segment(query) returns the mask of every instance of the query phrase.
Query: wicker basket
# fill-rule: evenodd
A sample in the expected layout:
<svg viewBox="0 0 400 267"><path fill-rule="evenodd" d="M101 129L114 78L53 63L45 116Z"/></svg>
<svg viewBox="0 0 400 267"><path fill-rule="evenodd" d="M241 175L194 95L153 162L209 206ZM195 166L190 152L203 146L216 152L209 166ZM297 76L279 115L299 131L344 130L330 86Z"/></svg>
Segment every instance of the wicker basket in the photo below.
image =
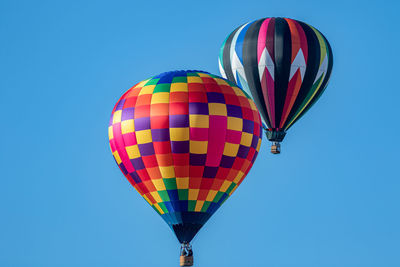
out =
<svg viewBox="0 0 400 267"><path fill-rule="evenodd" d="M180 266L193 266L193 256L180 256Z"/></svg>
<svg viewBox="0 0 400 267"><path fill-rule="evenodd" d="M276 145L272 145L271 148L271 153L276 154L280 154L280 147L279 147Z"/></svg>

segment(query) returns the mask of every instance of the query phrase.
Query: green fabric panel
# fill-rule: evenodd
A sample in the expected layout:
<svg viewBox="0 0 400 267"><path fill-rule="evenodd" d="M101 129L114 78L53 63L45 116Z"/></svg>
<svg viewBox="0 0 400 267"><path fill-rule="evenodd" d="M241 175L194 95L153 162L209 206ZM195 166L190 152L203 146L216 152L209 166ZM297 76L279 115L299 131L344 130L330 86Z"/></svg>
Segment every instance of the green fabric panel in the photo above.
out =
<svg viewBox="0 0 400 267"><path fill-rule="evenodd" d="M166 207L164 203L158 203L160 207L164 212L165 213L169 213L167 208Z"/></svg>
<svg viewBox="0 0 400 267"><path fill-rule="evenodd" d="M174 77L172 81L172 83L187 83L187 78L185 75L184 77L180 76L181 77Z"/></svg>
<svg viewBox="0 0 400 267"><path fill-rule="evenodd" d="M188 189L178 189L178 192L179 200L188 200Z"/></svg>
<svg viewBox="0 0 400 267"><path fill-rule="evenodd" d="M157 84L155 88L154 87L153 95L154 93L163 92L170 92L170 85L172 84L168 83L160 83L162 84Z"/></svg>
<svg viewBox="0 0 400 267"><path fill-rule="evenodd" d="M157 208L156 209L154 205L151 205L152 209L153 208L160 216L161 214Z"/></svg>
<svg viewBox="0 0 400 267"><path fill-rule="evenodd" d="M230 193L236 185L233 181L232 183L228 188L226 192L226 194L228 194L229 196Z"/></svg>
<svg viewBox="0 0 400 267"><path fill-rule="evenodd" d="M170 201L170 199L167 191L165 190L160 190L162 191L158 191L158 193L163 201L164 202Z"/></svg>
<svg viewBox="0 0 400 267"><path fill-rule="evenodd" d="M195 211L196 202L198 201L195 200L189 200L188 203L188 211Z"/></svg>
<svg viewBox="0 0 400 267"><path fill-rule="evenodd" d="M155 79L151 79L144 85L156 85L158 83L159 79L159 78Z"/></svg>
<svg viewBox="0 0 400 267"><path fill-rule="evenodd" d="M163 178L163 181L165 186L167 190L175 190L177 189L176 180L175 178Z"/></svg>
<svg viewBox="0 0 400 267"><path fill-rule="evenodd" d="M218 202L224 194L224 192L220 192L220 190L216 195L213 201L213 202L218 203Z"/></svg>
<svg viewBox="0 0 400 267"><path fill-rule="evenodd" d="M206 201L205 201L203 206L201 210L201 212L206 212L211 203L212 202Z"/></svg>
<svg viewBox="0 0 400 267"><path fill-rule="evenodd" d="M225 80L230 86L234 87L238 87L239 88L237 84L233 83L232 81L226 80ZM247 94L244 95L249 96ZM242 91L244 92L243 89Z"/></svg>

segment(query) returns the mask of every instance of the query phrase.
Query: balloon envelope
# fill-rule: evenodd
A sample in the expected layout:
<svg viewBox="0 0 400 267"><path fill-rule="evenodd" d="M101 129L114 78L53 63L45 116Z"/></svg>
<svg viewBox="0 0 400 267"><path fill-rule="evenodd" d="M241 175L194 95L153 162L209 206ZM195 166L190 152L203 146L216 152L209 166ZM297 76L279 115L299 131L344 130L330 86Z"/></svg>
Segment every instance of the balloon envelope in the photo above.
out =
<svg viewBox="0 0 400 267"><path fill-rule="evenodd" d="M261 144L262 130L261 118L253 101L242 90L232 83L220 77L202 71L175 71L161 74L141 82L130 89L121 97L113 109L108 130L111 149L116 162L125 176L133 186L167 223L172 229L181 243L190 242L199 230L228 197L232 194L248 173L256 158Z"/></svg>
<svg viewBox="0 0 400 267"><path fill-rule="evenodd" d="M220 50L219 65L222 76L237 83L245 91L252 96L260 112L267 131L267 137L272 141L282 141L286 131L314 104L325 90L331 73L333 61L331 48L327 40L318 30L307 24L296 20L285 18L266 18L247 23L234 30L225 40Z"/></svg>

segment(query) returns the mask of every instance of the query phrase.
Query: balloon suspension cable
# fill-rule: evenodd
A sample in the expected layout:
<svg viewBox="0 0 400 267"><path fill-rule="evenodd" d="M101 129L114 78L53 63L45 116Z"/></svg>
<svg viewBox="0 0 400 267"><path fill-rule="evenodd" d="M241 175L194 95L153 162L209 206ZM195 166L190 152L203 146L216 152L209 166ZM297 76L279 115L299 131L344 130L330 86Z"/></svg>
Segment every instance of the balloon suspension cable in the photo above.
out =
<svg viewBox="0 0 400 267"><path fill-rule="evenodd" d="M191 244L187 242L185 242L181 244L180 262L180 266L193 266L193 253Z"/></svg>
<svg viewBox="0 0 400 267"><path fill-rule="evenodd" d="M276 141L272 142L271 149L271 153L276 154L280 154L281 150L280 146L280 142L274 142Z"/></svg>

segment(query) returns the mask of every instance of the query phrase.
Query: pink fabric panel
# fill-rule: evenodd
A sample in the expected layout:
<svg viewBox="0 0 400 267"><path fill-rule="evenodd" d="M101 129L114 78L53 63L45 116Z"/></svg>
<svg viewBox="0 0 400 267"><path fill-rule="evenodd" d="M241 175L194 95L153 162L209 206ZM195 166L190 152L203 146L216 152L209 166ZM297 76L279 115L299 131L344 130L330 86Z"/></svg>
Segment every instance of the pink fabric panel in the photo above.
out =
<svg viewBox="0 0 400 267"><path fill-rule="evenodd" d="M206 166L219 167L221 159L224 149L225 141L226 137L227 121L227 117L225 116L209 115L209 131L208 140L209 140L207 153Z"/></svg>
<svg viewBox="0 0 400 267"><path fill-rule="evenodd" d="M265 20L264 21L261 26L259 32L257 50L257 59L258 64L260 62L260 58L264 49L266 46L267 30L269 22L271 19L269 18Z"/></svg>

